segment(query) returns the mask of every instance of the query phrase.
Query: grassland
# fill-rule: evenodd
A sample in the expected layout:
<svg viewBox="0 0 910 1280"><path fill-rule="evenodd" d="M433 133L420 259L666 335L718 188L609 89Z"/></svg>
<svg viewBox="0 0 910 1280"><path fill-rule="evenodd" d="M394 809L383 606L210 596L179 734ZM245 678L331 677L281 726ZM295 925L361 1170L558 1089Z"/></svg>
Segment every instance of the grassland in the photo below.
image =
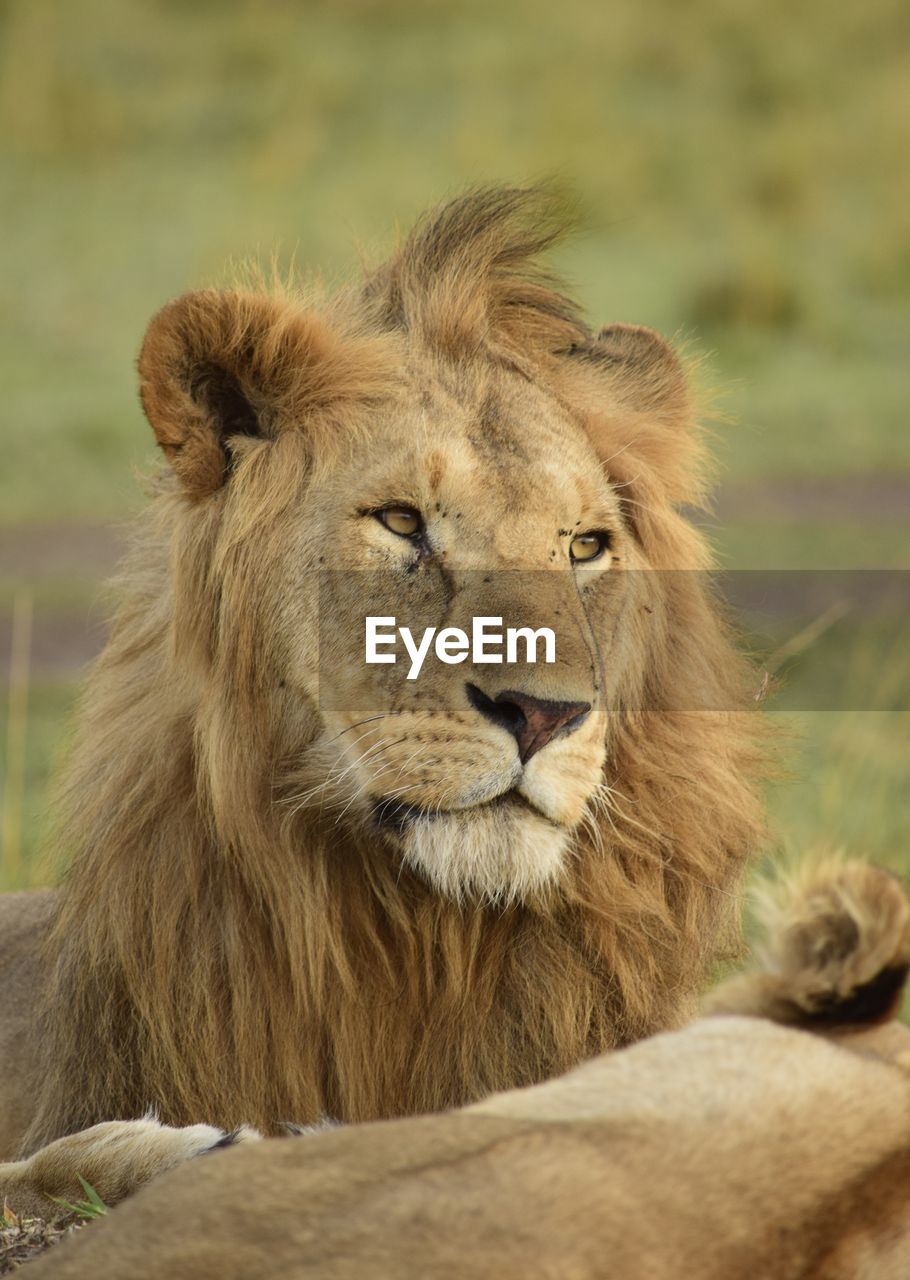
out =
<svg viewBox="0 0 910 1280"><path fill-rule="evenodd" d="M335 278L351 265L353 248L371 258L426 204L467 183L555 174L576 194L585 231L558 260L594 318L637 320L682 337L707 356L707 374L729 423L718 430L721 499L712 533L723 561L732 567L910 567L910 445L907 438L910 155L910 16L897 0L833 7L818 0L710 0L595 3L590 0L309 0L180 0L5 0L0 6L0 207L3 211L0 370L0 635L7 639L15 600L33 603L36 628L79 629L96 605L104 557L89 553L75 566L63 553L90 528L127 517L140 498L134 472L150 462L149 434L136 404L134 358L147 318L169 295L229 276L233 260L271 257ZM882 678L859 710L777 712L793 730L788 777L769 797L780 847L839 842L908 866L906 653L852 618L828 635L848 667ZM22 737L0 700L0 775L22 770L21 838L0 874L0 886L43 879L35 854L46 819L47 780L74 694L74 670L33 661ZM803 675L823 650L810 647L799 659Z"/></svg>

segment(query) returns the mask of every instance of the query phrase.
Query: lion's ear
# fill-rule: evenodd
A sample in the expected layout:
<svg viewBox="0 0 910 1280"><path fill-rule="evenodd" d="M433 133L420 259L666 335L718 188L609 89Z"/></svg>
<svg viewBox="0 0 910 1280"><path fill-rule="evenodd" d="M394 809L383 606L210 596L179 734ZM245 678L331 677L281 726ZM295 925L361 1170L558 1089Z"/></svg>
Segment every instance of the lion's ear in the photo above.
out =
<svg viewBox="0 0 910 1280"><path fill-rule="evenodd" d="M151 321L138 361L142 404L158 443L186 488L195 498L204 496L221 486L230 472L238 438L273 439L286 424L302 425L309 413L330 396L334 385L344 381L344 344L320 317L291 301L250 292L205 290L186 295L166 305Z"/></svg>
<svg viewBox="0 0 910 1280"><path fill-rule="evenodd" d="M678 357L669 344L655 331L642 326L616 324L601 329L594 340L583 350L585 355L599 364L610 382L612 395L621 407L647 416L670 427L685 427L691 415L691 406L684 369Z"/></svg>
<svg viewBox="0 0 910 1280"><path fill-rule="evenodd" d="M659 492L671 503L698 501L702 484L702 446L684 366L670 345L656 332L646 327L617 324L602 329L593 339L573 347L569 353L583 399L590 436L610 476L649 491L649 499Z"/></svg>

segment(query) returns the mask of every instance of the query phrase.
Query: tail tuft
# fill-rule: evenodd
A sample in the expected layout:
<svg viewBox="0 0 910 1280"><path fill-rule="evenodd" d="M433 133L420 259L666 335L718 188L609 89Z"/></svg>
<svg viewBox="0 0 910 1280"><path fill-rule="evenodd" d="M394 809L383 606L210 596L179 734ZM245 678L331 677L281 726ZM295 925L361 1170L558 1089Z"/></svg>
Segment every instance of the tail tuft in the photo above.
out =
<svg viewBox="0 0 910 1280"><path fill-rule="evenodd" d="M898 879L888 872L856 860L828 859L799 868L795 874L757 892L758 916L766 931L766 942L758 950L759 970L722 986L708 999L708 1011L746 1013L820 1029L842 1025L873 1024L887 1020L897 1012L910 966L910 900Z"/></svg>

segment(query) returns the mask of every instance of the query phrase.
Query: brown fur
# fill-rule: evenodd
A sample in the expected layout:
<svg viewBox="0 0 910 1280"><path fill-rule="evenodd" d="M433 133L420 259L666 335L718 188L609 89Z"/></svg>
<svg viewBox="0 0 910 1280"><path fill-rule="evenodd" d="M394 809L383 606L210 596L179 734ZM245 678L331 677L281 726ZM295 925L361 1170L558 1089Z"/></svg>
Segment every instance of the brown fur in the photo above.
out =
<svg viewBox="0 0 910 1280"><path fill-rule="evenodd" d="M593 448L620 502L627 562L646 569L702 569L710 560L702 540L675 508L703 496L702 448L678 361L654 333L615 326L595 337L530 260L555 237L535 192L472 193L436 212L366 284L317 306L294 295L201 292L171 304L152 323L140 360L144 405L172 470L164 475L120 582L123 599L107 648L90 679L65 788L61 842L73 854L49 948L54 970L47 997L36 1115L26 1140L29 1149L100 1120L135 1117L153 1105L166 1123L255 1124L270 1132L282 1119L358 1121L437 1110L554 1075L597 1053L685 1020L709 963L736 948L736 893L743 866L761 836L757 714L739 711L748 673L699 574L651 574L647 599L624 631L625 681L588 754L605 760L599 807L573 828L564 873L547 889L499 902L443 897L357 821L341 827L282 805L305 747L319 731L318 711L285 686L287 651L275 619L294 589L288 567L299 513L338 467L380 450L402 395L450 397L478 407L493 386L541 399ZM300 599L302 626L314 630L312 604ZM478 488L464 523L486 502Z"/></svg>
<svg viewBox="0 0 910 1280"><path fill-rule="evenodd" d="M2 1011L0 1019L0 1159L15 1154L33 1115L34 1101L29 1085L40 1068L40 1045L34 1043L35 1006L47 984L47 976L41 961L41 949L54 913L54 891L42 891L0 894L0 975L2 979Z"/></svg>
<svg viewBox="0 0 910 1280"><path fill-rule="evenodd" d="M258 1143L186 1163L38 1264L34 1274L79 1280L126 1275L136 1280L175 1274L190 1280L251 1280L259 1276L454 1280L527 1276L592 1280L609 1275L644 1280L905 1280L910 1262L910 1035L905 1026L854 1017L857 989L910 962L910 904L895 878L856 862L818 867L798 888L788 887L761 968L716 993L726 1012L586 1064L561 1079L495 1096L459 1112ZM57 1145L54 1178L64 1187L92 1139L84 1134ZM175 1131L160 1134L162 1168L189 1155L187 1137ZM797 1026L774 1025L778 1007L800 1008L807 988L817 998ZM125 1150L134 1128L137 1153L149 1150L148 1126L120 1125ZM814 1014L818 999L841 1018L820 1028Z"/></svg>

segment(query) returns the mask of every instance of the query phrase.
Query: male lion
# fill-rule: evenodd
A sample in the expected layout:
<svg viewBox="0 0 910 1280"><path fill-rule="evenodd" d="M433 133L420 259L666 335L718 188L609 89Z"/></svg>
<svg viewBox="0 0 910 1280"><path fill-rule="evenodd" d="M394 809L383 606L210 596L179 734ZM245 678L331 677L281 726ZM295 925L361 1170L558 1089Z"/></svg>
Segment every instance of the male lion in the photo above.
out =
<svg viewBox="0 0 910 1280"><path fill-rule="evenodd" d="M462 196L425 219L391 260L361 283L317 304L294 294L204 290L173 301L152 320L139 360L143 406L168 464L122 577L123 602L106 649L90 677L63 798L63 838L73 863L58 895L12 896L3 907L0 1151L28 1150L98 1122L155 1113L168 1124L254 1125L270 1133L283 1121L360 1121L439 1110L552 1076L597 1053L685 1021L708 965L736 944L737 882L759 838L757 715L741 712L747 673L703 577L708 550L678 508L703 498L702 449L679 359L651 330L618 325L593 333L533 261L559 232L540 193L497 189ZM530 626L559 617L559 663L525 668L520 685L440 663L366 715L365 667L351 658L363 632L362 579L378 574L398 608L443 620L502 614Z"/></svg>
<svg viewBox="0 0 910 1280"><path fill-rule="evenodd" d="M454 1113L342 1129L299 1139L248 1143L172 1172L38 1264L34 1275L79 1280L180 1276L182 1280L357 1279L499 1280L519 1276L585 1280L905 1280L910 1271L910 1030L891 1021L910 963L910 904L895 878L859 863L832 864L811 871L777 910L763 967L714 993L713 1016L582 1065L561 1079L497 1095ZM7 1171L7 1191L19 1196L51 1186L77 1190L74 1169L96 1166L89 1135L78 1135ZM159 1129L155 1135L170 1164L191 1149L185 1133Z"/></svg>

